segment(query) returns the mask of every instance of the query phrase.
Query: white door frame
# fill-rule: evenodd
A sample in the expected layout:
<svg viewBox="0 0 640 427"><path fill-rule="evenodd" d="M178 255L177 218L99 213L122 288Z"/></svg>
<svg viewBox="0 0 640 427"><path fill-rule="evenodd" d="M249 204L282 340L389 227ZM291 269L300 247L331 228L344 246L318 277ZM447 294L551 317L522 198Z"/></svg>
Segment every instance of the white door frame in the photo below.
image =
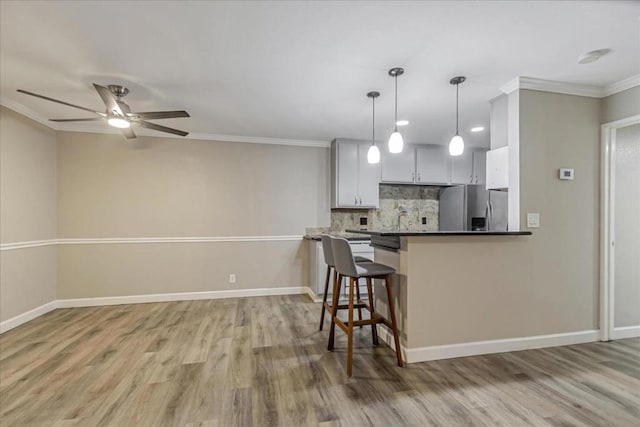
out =
<svg viewBox="0 0 640 427"><path fill-rule="evenodd" d="M616 137L617 129L640 123L640 115L635 115L630 117L601 125L601 169L600 188L601 192L600 205L601 218L600 223L600 336L601 341L607 341L613 338L614 327L615 275L615 172Z"/></svg>

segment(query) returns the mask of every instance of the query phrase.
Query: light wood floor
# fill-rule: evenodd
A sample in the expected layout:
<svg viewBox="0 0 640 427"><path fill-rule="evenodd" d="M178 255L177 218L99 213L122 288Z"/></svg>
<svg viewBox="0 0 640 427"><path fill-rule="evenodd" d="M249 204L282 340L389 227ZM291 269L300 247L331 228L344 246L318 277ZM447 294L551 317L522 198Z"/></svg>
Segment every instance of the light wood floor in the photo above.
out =
<svg viewBox="0 0 640 427"><path fill-rule="evenodd" d="M640 426L640 339L636 339L448 360L395 367L395 353L384 345L372 350L369 327L356 332L353 379L346 379L344 334L337 330L336 353L326 352L328 330L317 332L320 308L305 296L286 296L114 306L57 310L0 336L0 426L152 426L301 426L502 425L562 426L575 425L604 426Z"/></svg>

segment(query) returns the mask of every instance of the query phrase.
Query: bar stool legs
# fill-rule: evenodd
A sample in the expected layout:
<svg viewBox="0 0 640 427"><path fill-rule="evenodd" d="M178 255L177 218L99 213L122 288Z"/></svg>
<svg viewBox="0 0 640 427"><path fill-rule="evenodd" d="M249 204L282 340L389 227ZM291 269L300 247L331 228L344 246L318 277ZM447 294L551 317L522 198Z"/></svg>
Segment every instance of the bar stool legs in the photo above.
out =
<svg viewBox="0 0 640 427"><path fill-rule="evenodd" d="M340 294L341 286L343 277L335 271L334 275L334 279L336 274L338 277L334 280L333 293L334 297L332 299L331 318L330 332L327 350L332 351L334 348L335 326L335 319L337 316L339 301L339 297L335 297L335 296Z"/></svg>
<svg viewBox="0 0 640 427"><path fill-rule="evenodd" d="M397 362L399 367L403 367L403 363L402 359L401 350L397 325L395 311L395 305L393 297L392 280L392 276L388 274L385 278L385 283L387 291L388 302L389 306L389 311L391 319L391 328L393 333L395 346L396 350Z"/></svg>
<svg viewBox="0 0 640 427"><path fill-rule="evenodd" d="M373 295L372 280L369 276L368 278L366 278L368 297L369 304L372 314L375 310ZM379 342L377 332L377 328L376 324L371 324L372 332L372 341L374 346L379 345Z"/></svg>
<svg viewBox="0 0 640 427"><path fill-rule="evenodd" d="M331 267L327 265L327 269L325 282L323 299L322 304L322 309L320 321L319 331L323 331L323 326L325 314L327 303L328 294L329 282L331 274Z"/></svg>
<svg viewBox="0 0 640 427"><path fill-rule="evenodd" d="M357 279L349 278L349 301L348 314L347 337L348 342L347 345L347 372L348 378L352 376L353 343L354 315L354 283L357 283Z"/></svg>

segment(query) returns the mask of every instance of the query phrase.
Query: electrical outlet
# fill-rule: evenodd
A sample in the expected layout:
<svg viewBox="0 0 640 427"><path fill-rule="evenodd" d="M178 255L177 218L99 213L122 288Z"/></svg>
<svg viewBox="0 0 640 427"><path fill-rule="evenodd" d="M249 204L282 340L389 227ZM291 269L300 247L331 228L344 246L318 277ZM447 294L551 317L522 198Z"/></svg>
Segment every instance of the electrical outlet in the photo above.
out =
<svg viewBox="0 0 640 427"><path fill-rule="evenodd" d="M540 226L540 214L538 213L527 213L527 227L530 228L539 228Z"/></svg>
<svg viewBox="0 0 640 427"><path fill-rule="evenodd" d="M230 274L229 277L229 283L231 284L235 284L236 282L236 274Z"/></svg>

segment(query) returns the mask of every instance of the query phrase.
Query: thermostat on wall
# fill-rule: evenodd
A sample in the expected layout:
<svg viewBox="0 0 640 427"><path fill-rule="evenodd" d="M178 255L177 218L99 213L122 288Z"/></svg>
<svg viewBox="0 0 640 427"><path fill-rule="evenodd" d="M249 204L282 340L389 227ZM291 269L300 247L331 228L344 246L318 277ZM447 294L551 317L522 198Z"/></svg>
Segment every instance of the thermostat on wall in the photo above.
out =
<svg viewBox="0 0 640 427"><path fill-rule="evenodd" d="M570 168L560 168L559 171L559 179L562 180L573 180L574 178L574 169Z"/></svg>

